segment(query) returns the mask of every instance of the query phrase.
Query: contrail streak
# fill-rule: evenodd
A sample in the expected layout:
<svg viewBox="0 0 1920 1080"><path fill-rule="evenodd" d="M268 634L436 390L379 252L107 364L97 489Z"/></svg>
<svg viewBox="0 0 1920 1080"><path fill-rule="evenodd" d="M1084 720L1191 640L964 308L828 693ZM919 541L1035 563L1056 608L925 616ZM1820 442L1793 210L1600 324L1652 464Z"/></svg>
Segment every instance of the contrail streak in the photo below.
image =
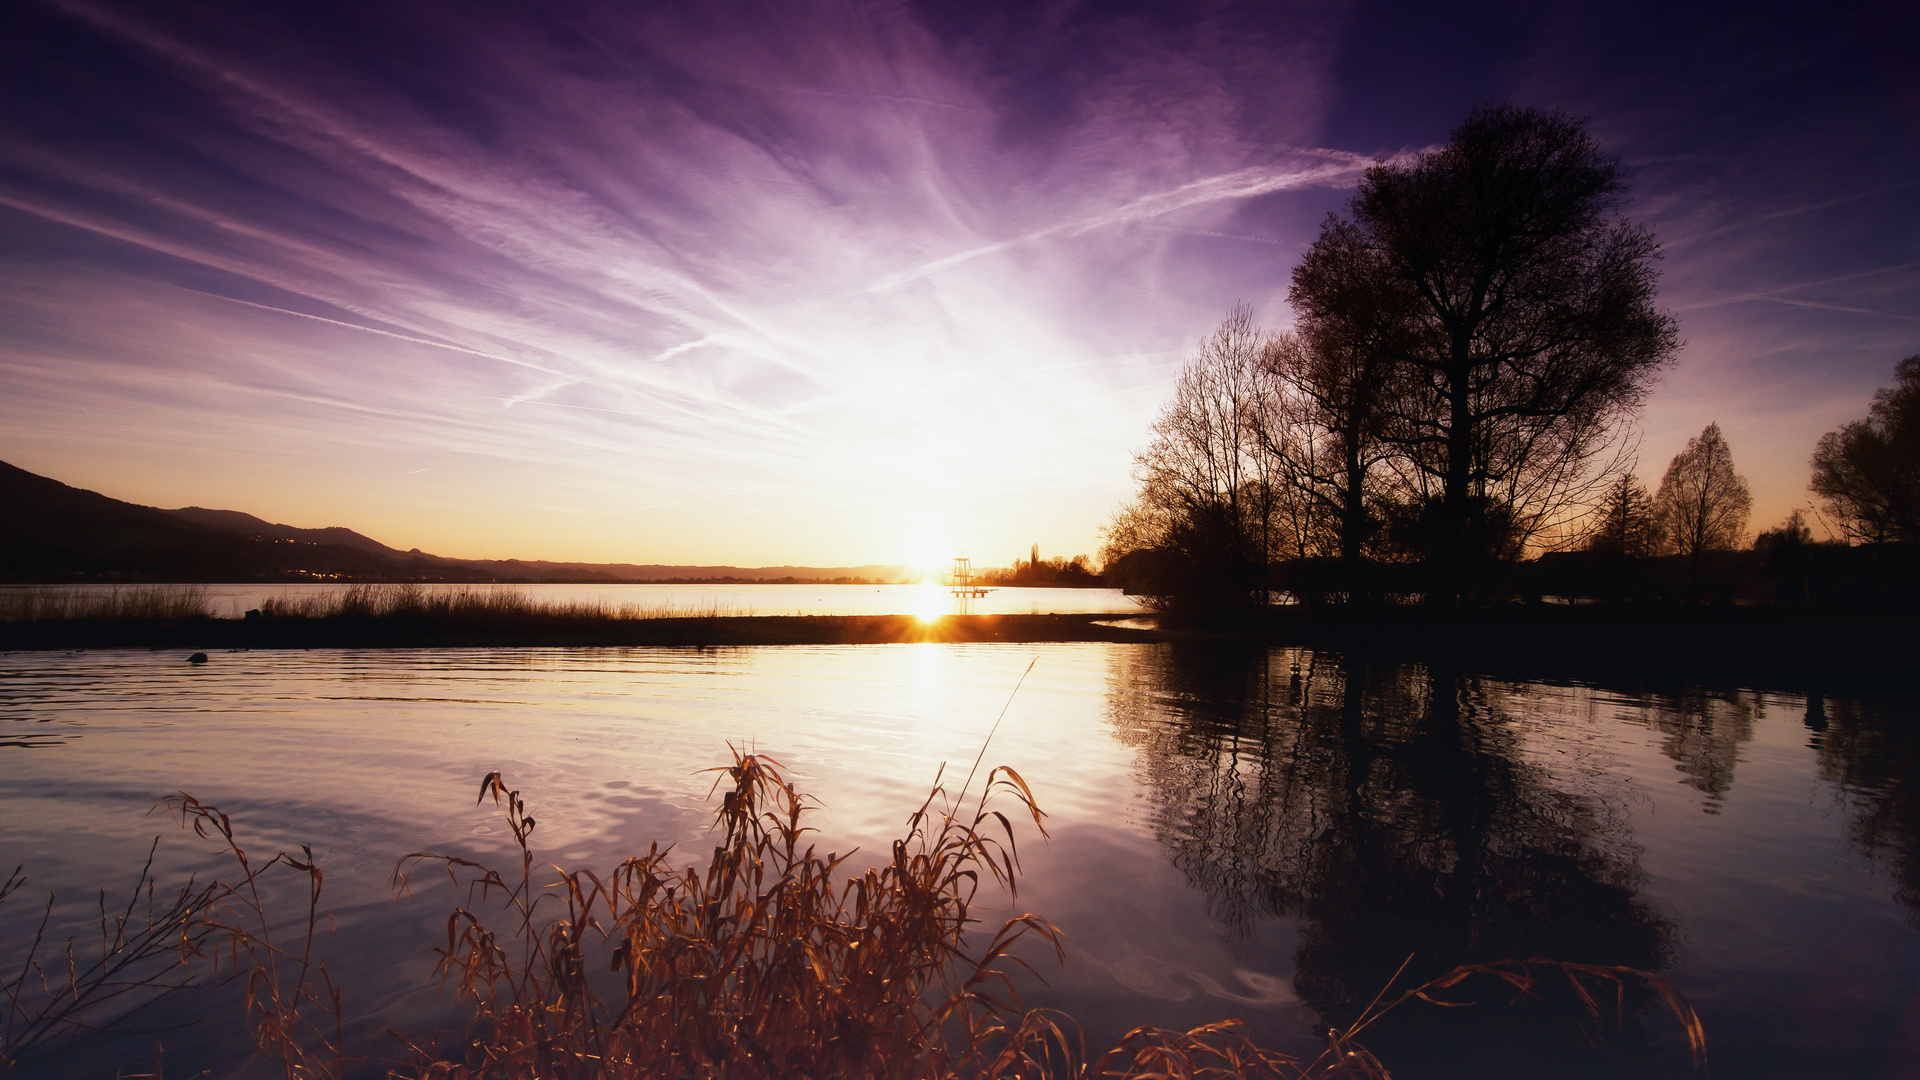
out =
<svg viewBox="0 0 1920 1080"><path fill-rule="evenodd" d="M171 286L180 290L262 310L296 317L450 351L456 352L541 371L549 374L560 375L557 371L524 361L479 351L443 342L408 335L245 300L210 292L177 286Z"/></svg>
<svg viewBox="0 0 1920 1080"><path fill-rule="evenodd" d="M868 287L868 292L883 292L938 273L973 259L1061 234L1080 235L1096 229L1146 220L1202 203L1245 198L1300 187L1344 181L1364 171L1373 162L1361 160L1358 155L1341 155L1333 164L1277 174L1265 169L1251 168L1200 179L1169 190L1146 195L1107 212L1076 221L1064 222L950 255L886 277Z"/></svg>

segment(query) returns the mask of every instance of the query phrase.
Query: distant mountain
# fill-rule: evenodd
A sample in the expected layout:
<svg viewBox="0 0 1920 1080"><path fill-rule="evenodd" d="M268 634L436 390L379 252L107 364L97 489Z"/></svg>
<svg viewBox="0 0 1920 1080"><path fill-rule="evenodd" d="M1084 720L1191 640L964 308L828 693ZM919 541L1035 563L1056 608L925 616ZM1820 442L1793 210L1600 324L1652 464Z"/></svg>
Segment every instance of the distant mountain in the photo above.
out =
<svg viewBox="0 0 1920 1080"><path fill-rule="evenodd" d="M326 545L339 545L396 557L406 554L347 528L337 527L306 529L271 523L255 516L237 511L186 507L165 512L175 517L204 527L245 536L260 536Z"/></svg>
<svg viewBox="0 0 1920 1080"><path fill-rule="evenodd" d="M288 537L253 535L208 527L164 510L123 502L0 463L0 580L20 582L102 581L234 581L344 579L392 576L400 567L393 559L355 547L304 541Z"/></svg>
<svg viewBox="0 0 1920 1080"><path fill-rule="evenodd" d="M830 580L847 577L889 582L907 575L904 566L874 565L830 568L645 565L508 560L460 560L394 549L344 527L305 529L269 522L244 512L195 507L167 510L120 501L0 463L0 582L44 582L420 581L502 583L585 582Z"/></svg>

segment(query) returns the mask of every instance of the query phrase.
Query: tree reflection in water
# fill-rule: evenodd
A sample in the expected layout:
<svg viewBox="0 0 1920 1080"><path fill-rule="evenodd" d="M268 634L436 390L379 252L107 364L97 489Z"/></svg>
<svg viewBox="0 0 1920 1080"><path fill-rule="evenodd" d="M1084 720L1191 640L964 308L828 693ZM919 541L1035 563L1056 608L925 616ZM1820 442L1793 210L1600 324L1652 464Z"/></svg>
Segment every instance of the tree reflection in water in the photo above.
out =
<svg viewBox="0 0 1920 1080"><path fill-rule="evenodd" d="M1685 777L1684 783L1705 795L1700 808L1708 814L1719 814L1733 785L1740 744L1752 741L1755 715L1754 695L1737 692L1711 693L1693 687L1677 692L1645 695L1634 720L1663 734L1662 751Z"/></svg>
<svg viewBox="0 0 1920 1080"><path fill-rule="evenodd" d="M1908 909L1908 924L1920 929L1920 728L1911 706L1898 710L1849 700L1826 701L1817 692L1809 695L1806 718L1822 779L1837 785L1847 806L1849 838L1870 859L1889 870L1895 884L1895 899Z"/></svg>
<svg viewBox="0 0 1920 1080"><path fill-rule="evenodd" d="M1511 703L1526 691L1440 668L1355 662L1299 649L1209 647L1144 649L1118 664L1111 719L1118 736L1138 749L1160 842L1232 935L1244 935L1264 916L1298 918L1295 991L1326 1026L1349 1024L1411 954L1401 986L1423 981L1462 963L1533 957L1655 970L1668 962L1676 929L1638 897L1642 873L1617 795L1601 770L1560 767L1527 757ZM1401 1075L1609 1073L1621 1066L1620 1048L1641 1044L1646 1001L1628 1001L1628 1031L1590 1020L1574 998L1557 985L1540 999L1507 1008L1508 995L1485 986L1486 1005L1470 1009L1405 1008L1375 1031L1371 1043Z"/></svg>

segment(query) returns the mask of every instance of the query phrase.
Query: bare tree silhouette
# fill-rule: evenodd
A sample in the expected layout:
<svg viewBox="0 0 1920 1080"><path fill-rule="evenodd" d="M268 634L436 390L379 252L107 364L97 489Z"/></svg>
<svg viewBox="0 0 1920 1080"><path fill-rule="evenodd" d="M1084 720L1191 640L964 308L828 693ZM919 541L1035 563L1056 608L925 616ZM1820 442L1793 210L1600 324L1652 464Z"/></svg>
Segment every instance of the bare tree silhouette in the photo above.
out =
<svg viewBox="0 0 1920 1080"><path fill-rule="evenodd" d="M1752 502L1747 482L1734 472L1731 453L1716 422L1710 424L1671 460L1654 500L1665 547L1688 558L1693 580L1698 582L1702 558L1707 551L1736 549L1743 546L1745 529Z"/></svg>
<svg viewBox="0 0 1920 1080"><path fill-rule="evenodd" d="M1848 424L1821 437L1812 460L1813 474L1809 488L1825 502L1830 514L1848 538L1865 542L1920 541L1920 354L1898 362L1895 387L1877 390L1869 418Z"/></svg>
<svg viewBox="0 0 1920 1080"><path fill-rule="evenodd" d="M1237 304L1183 366L1174 395L1155 422L1150 446L1135 456L1134 475L1140 493L1109 522L1101 561L1158 608L1197 608L1215 612L1238 612L1265 601L1266 569L1277 538L1274 526L1279 466L1273 448L1286 440L1272 428L1284 421L1271 357L1276 340L1254 324L1249 306Z"/></svg>
<svg viewBox="0 0 1920 1080"><path fill-rule="evenodd" d="M1295 274L1291 298L1316 340L1383 353L1394 376L1379 397L1383 434L1397 446L1414 505L1415 537L1435 567L1440 599L1461 600L1485 559L1511 558L1594 492L1595 468L1678 345L1674 319L1653 307L1658 245L1651 233L1616 216L1626 191L1617 165L1576 122L1562 114L1491 104L1472 111L1445 147L1405 165L1383 162L1369 170L1350 206L1351 218L1331 216Z"/></svg>

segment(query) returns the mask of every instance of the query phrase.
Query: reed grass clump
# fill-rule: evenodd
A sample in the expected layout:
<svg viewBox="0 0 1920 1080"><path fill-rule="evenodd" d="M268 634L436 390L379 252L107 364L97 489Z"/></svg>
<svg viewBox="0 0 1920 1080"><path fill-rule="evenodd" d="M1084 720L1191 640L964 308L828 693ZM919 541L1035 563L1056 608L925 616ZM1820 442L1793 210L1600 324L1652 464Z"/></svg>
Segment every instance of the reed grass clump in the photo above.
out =
<svg viewBox="0 0 1920 1080"><path fill-rule="evenodd" d="M983 941L973 941L973 904L984 877L1013 890L1019 862L1011 820L991 803L1008 802L1039 826L1042 817L1017 772L993 769L971 815L940 804L947 793L938 785L912 814L886 862L856 874L845 871L849 857L806 844L808 801L766 757L737 753L719 781L727 787L716 819L722 835L705 867L673 865L673 851L655 846L602 877L586 870L563 874L545 890L535 887L530 840L536 821L496 772L484 780L480 796L502 803L521 860L509 874L444 854L408 856L395 879L400 889L422 864L438 865L467 887L470 903L450 917L440 972L474 1007L472 1026L450 1053L415 1046L417 1075L435 1077L931 1077L1005 1075L1026 1058L1056 1059L1065 1049L1058 1023L1021 1010L1009 974L1012 946L1031 933L1058 948L1058 931L1035 915L1011 918ZM495 931L478 906L494 897L507 925ZM613 976L599 988L588 972L596 966Z"/></svg>
<svg viewBox="0 0 1920 1080"><path fill-rule="evenodd" d="M1019 914L990 929L976 915L981 888L995 885L1016 898L1020 866L1014 822L1026 818L1044 836L1044 816L1017 771L995 767L967 809L972 773L951 796L938 780L879 862L856 871L852 853L818 853L806 821L814 806L767 756L737 752L716 778L718 839L705 863L676 864L673 849L656 845L607 872L539 870L531 842L538 824L523 796L495 771L478 789L505 814L518 864L501 870L462 856L419 852L400 860L392 883L402 895L421 871L445 872L464 897L447 917L436 975L469 1016L461 1031L445 1038L394 1033L406 1056L385 1066L388 1076L426 1080L627 1080L771 1080L792 1077L855 1080L1229 1080L1233 1078L1387 1078L1388 1070L1357 1038L1387 1014L1416 999L1451 1006L1466 983L1486 979L1526 996L1546 978L1565 978L1595 1017L1609 995L1622 1012L1628 985L1650 983L1683 1023L1697 1063L1704 1065L1704 1038L1697 1015L1664 980L1631 969L1535 960L1466 966L1391 997L1388 985L1350 1027L1328 1031L1325 1049L1307 1061L1256 1046L1233 1020L1184 1031L1137 1028L1106 1052L1091 1056L1069 1015L1021 1005L1015 975L1027 964L1014 950L1029 938L1064 960L1060 931L1037 914ZM342 995L318 959L322 875L309 850L260 862L243 850L226 815L183 794L163 804L185 826L225 847L240 877L192 891L154 926L177 939L175 966L210 964L245 979L247 1027L258 1049L293 1078L338 1078L372 1063L346 1053ZM305 879L305 919L286 925L267 917L262 881L271 872ZM10 1063L35 1046L19 1043L11 1012L2 1049Z"/></svg>
<svg viewBox="0 0 1920 1080"><path fill-rule="evenodd" d="M676 618L717 618L737 613L716 599L703 604L613 604L600 600L547 600L531 596L523 590L512 586L433 586L414 583L395 584L357 584L337 590L271 597L262 602L262 615L283 619L364 619L426 621L479 625L542 621L596 622Z"/></svg>
<svg viewBox="0 0 1920 1080"><path fill-rule="evenodd" d="M0 622L21 622L65 620L169 620L213 617L207 586L190 584L155 584L101 587L32 585L0 587Z"/></svg>

